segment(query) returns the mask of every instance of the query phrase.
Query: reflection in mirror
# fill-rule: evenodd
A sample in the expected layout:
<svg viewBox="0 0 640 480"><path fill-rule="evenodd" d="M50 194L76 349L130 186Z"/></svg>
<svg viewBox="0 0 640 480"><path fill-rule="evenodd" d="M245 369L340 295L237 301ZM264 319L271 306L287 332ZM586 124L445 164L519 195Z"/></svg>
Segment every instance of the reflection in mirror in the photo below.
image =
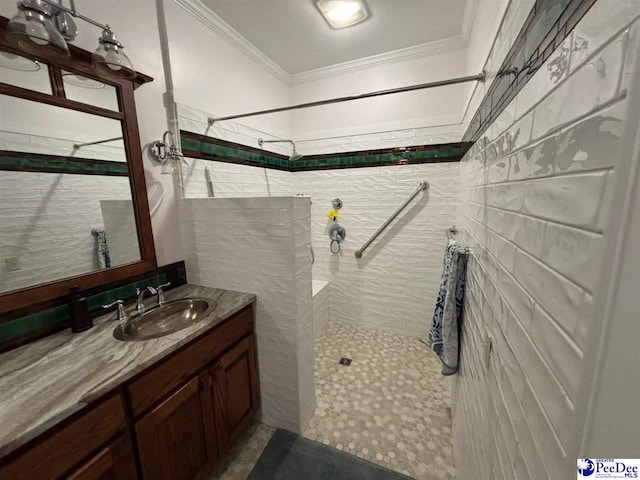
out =
<svg viewBox="0 0 640 480"><path fill-rule="evenodd" d="M84 76L66 71L62 71L62 75L65 93L66 98L76 101L96 106L115 111L119 110L116 88L112 86Z"/></svg>
<svg viewBox="0 0 640 480"><path fill-rule="evenodd" d="M127 164L120 121L22 99L0 95L0 227L0 293L70 277L139 260L140 256Z"/></svg>
<svg viewBox="0 0 640 480"><path fill-rule="evenodd" d="M44 93L51 94L51 87L47 65L37 61L8 52L0 51L0 82Z"/></svg>
<svg viewBox="0 0 640 480"><path fill-rule="evenodd" d="M64 157L77 157L122 162L126 162L126 155L122 135L121 121L41 103L0 94L0 149L23 152L58 155Z"/></svg>

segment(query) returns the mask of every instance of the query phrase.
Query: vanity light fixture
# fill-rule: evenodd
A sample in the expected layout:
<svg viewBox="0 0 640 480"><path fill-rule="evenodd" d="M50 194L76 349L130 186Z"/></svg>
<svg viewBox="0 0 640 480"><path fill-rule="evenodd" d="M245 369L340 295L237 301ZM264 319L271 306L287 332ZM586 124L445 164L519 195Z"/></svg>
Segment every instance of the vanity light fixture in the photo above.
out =
<svg viewBox="0 0 640 480"><path fill-rule="evenodd" d="M99 44L92 57L92 66L95 71L99 73L115 74L132 79L136 77L136 72L131 61L123 50L124 46L116 38L116 36L107 25L99 39Z"/></svg>
<svg viewBox="0 0 640 480"><path fill-rule="evenodd" d="M53 22L53 9L49 4L39 0L20 0L18 4L18 12L10 21L7 26L7 40L25 52L34 54L43 53L56 58L69 56L68 46L62 34Z"/></svg>
<svg viewBox="0 0 640 480"><path fill-rule="evenodd" d="M75 8L75 0L69 0L70 8L63 5L63 0L56 2L52 0L18 0L18 12L10 21L7 26L7 40L13 45L28 53L51 56L55 58L70 57L68 42L75 40L79 32L73 18L79 18L103 30L98 42L98 46L92 57L92 67L97 73L129 79L135 78L136 72L130 60L123 50L124 46L116 39L116 35L109 27L79 13Z"/></svg>
<svg viewBox="0 0 640 480"><path fill-rule="evenodd" d="M184 174L188 176L192 174L192 168L177 145L174 134L170 131L166 131L163 135L162 140L153 142L149 148L150 153L155 160L162 165L162 174L171 174L180 176Z"/></svg>
<svg viewBox="0 0 640 480"><path fill-rule="evenodd" d="M364 0L317 0L316 5L323 16L332 28L337 29L345 28L362 22L368 18L369 16Z"/></svg>

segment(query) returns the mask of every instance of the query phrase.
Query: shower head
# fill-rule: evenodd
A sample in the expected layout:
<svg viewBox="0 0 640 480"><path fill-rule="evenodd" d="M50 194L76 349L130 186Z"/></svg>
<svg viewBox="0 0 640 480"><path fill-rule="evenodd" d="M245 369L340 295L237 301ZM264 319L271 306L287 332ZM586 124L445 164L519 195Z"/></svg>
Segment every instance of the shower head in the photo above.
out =
<svg viewBox="0 0 640 480"><path fill-rule="evenodd" d="M264 143L291 143L292 147L292 153L289 158L290 161L295 161L300 160L304 155L297 153L296 148L295 142L289 139L275 140L265 140L259 137L258 142L261 149Z"/></svg>

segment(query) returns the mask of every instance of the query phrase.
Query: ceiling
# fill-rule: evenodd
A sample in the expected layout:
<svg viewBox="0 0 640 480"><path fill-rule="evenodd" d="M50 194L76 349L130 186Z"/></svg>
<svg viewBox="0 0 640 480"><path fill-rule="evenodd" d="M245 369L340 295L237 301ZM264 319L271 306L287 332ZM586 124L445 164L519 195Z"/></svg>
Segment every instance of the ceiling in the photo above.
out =
<svg viewBox="0 0 640 480"><path fill-rule="evenodd" d="M316 8L314 0L201 0L206 6L264 54L290 75L414 46L438 41L462 35L465 5L473 0L366 0L371 17L363 23L340 30L334 30L326 22Z"/></svg>

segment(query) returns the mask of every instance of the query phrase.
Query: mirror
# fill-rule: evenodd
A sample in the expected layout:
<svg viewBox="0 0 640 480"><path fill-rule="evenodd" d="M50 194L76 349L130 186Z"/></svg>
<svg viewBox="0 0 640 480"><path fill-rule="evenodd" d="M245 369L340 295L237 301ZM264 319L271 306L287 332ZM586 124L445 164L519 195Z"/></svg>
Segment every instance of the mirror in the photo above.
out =
<svg viewBox="0 0 640 480"><path fill-rule="evenodd" d="M0 51L0 82L35 91L48 94L52 93L47 65L43 64L39 61L30 59L16 54Z"/></svg>
<svg viewBox="0 0 640 480"><path fill-rule="evenodd" d="M7 95L0 94L0 294L69 277L103 270L141 260L127 157L121 120ZM118 111L116 88L76 74L66 75L62 72L65 93L69 99ZM47 66L40 70L26 71L0 69L0 82L11 84L20 75L36 75ZM36 77L21 85L37 85Z"/></svg>
<svg viewBox="0 0 640 480"><path fill-rule="evenodd" d="M111 285L118 285L155 270L157 266L136 112L134 90L154 79L139 72L132 80L95 72L91 63L92 53L70 44L68 57L50 57L46 49L27 53L8 43L6 34L8 19L0 16L0 323L68 301L70 289L76 286L92 292Z"/></svg>
<svg viewBox="0 0 640 480"><path fill-rule="evenodd" d="M62 77L65 95L68 99L96 106L115 111L119 110L116 88L103 82L70 72L62 70Z"/></svg>

